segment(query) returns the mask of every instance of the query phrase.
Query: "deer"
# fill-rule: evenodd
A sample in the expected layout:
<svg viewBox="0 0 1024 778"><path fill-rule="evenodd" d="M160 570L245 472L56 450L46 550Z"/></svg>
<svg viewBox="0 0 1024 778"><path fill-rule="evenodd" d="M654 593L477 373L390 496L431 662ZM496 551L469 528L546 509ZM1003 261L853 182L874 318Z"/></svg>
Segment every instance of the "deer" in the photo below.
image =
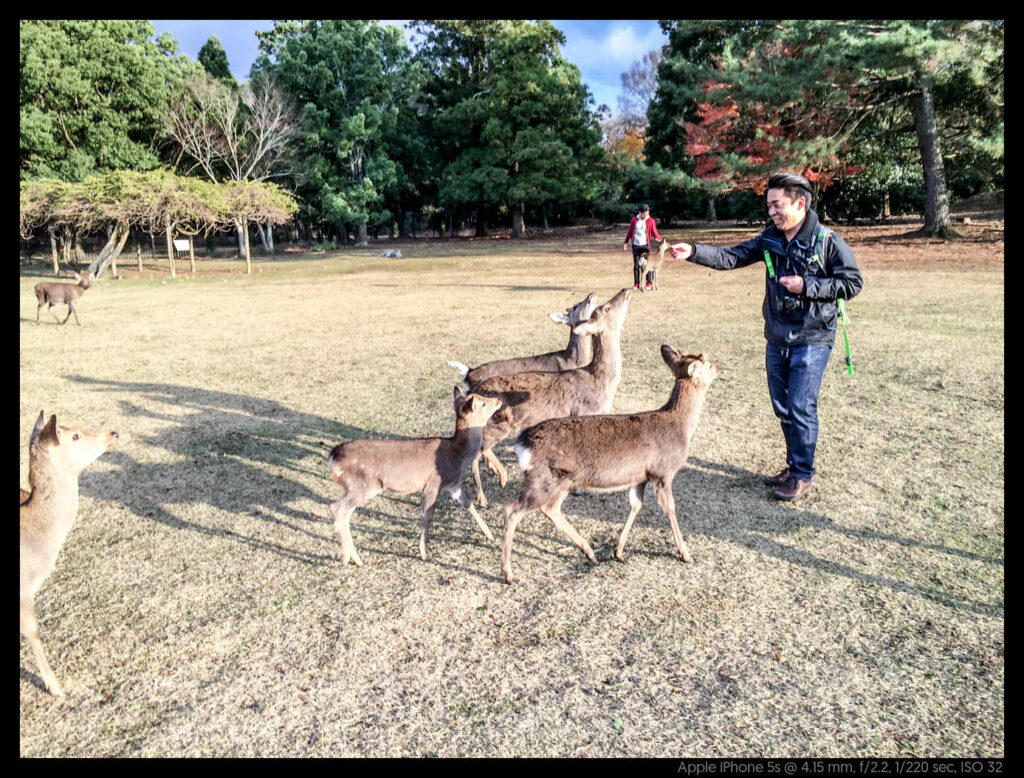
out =
<svg viewBox="0 0 1024 778"><path fill-rule="evenodd" d="M34 289L37 300L37 326L40 322L39 319L40 311L44 305L48 305L48 310L57 322L65 325L73 313L76 320L76 324L80 327L80 323L75 304L92 285L90 273L87 272L81 275L75 273L74 278L79 283L73 284L50 282L43 282L37 283ZM54 305L65 304L69 307L66 318L61 322L53 311Z"/></svg>
<svg viewBox="0 0 1024 778"><path fill-rule="evenodd" d="M659 504L668 517L677 551L683 562L691 562L691 555L677 524L672 485L676 473L685 466L709 386L719 374L719 368L708 361L706 356L681 353L668 345L661 345L661 356L676 378L668 403L658 410L630 414L596 415L551 419L527 428L518 436L514 448L525 482L519 498L505 508L502 549L502 570L507 584L515 581L511 562L514 533L522 517L537 508L580 549L591 563L596 563L594 552L585 538L566 520L560 506L572 489L607 492L628 490L630 509L614 552L616 560L622 561L625 545L635 519L641 508L647 483L653 483Z"/></svg>
<svg viewBox="0 0 1024 778"><path fill-rule="evenodd" d="M45 414L41 411L30 437L30 493L20 489L20 629L27 639L47 690L54 696L65 696L65 692L48 662L42 646L35 610L35 596L55 566L56 559L77 515L79 499L78 477L83 470L117 442L118 433L93 430L80 430L58 425L55 414L46 423Z"/></svg>
<svg viewBox="0 0 1024 778"><path fill-rule="evenodd" d="M453 404L456 416L455 432L451 438L434 437L410 439L356 439L336 445L329 454L328 466L331 479L345 488L345 496L330 505L334 528L340 540L342 565L352 562L359 568L363 564L351 537L350 518L355 510L383 491L399 494L420 493L423 521L419 544L420 559L427 561L427 538L439 494L444 492L468 511L489 541L495 540L492 533L462 490L461 480L480 449L484 426L501 405L501 400L472 394L465 395L457 385L454 389Z"/></svg>
<svg viewBox="0 0 1024 778"><path fill-rule="evenodd" d="M471 368L460 362L449 360L448 365L460 371L466 384L466 390L471 391L483 381L493 376L532 371L561 371L578 368L590 362L592 356L591 337L574 334L571 328L589 318L597 304L597 296L592 291L587 297L567 309L564 313L554 312L548 315L553 322L569 325L570 337L567 346L563 350L533 356L496 360Z"/></svg>
<svg viewBox="0 0 1024 778"><path fill-rule="evenodd" d="M666 258L666 252L670 257L674 258L675 254L672 246L667 238L661 241L657 254L653 254L648 252L641 255L641 271L646 270L646 284L643 288L645 292L649 286L653 292L658 290L658 272L664 263Z"/></svg>
<svg viewBox="0 0 1024 778"><path fill-rule="evenodd" d="M610 409L621 377L622 367L620 337L632 290L623 289L610 300L594 309L589 318L573 327L575 335L593 335L593 359L587 366L560 372L542 372L534 371L491 377L478 385L474 391L482 395L500 398L512 416L489 422L483 433L481 455L499 474L501 487L507 482L507 472L493 452L493 447L506 437L544 420L564 416L579 416L606 412ZM477 477L478 500L486 506L486 498ZM478 464L473 462L474 476L478 474Z"/></svg>

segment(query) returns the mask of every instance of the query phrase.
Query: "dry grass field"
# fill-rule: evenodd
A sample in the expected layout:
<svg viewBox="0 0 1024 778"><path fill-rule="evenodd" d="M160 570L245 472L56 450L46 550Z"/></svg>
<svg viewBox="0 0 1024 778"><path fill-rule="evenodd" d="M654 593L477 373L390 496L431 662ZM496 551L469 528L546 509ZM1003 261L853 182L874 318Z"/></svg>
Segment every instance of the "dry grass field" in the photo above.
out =
<svg viewBox="0 0 1024 778"><path fill-rule="evenodd" d="M440 502L425 563L418 558L418 497L381 496L356 512L351 526L365 565L343 567L327 507L341 492L327 477L326 456L333 444L355 437L451 435L452 358L469 364L559 349L569 330L546 319L594 290L603 302L632 281L619 230L554 240L409 241L400 260L375 258L381 247L257 261L254 275L239 274L240 262L200 262L196 278L122 264L120 281L99 280L78 305L83 326L35 323L34 271L23 271L20 283L20 485L28 487L28 437L41 408L65 424L116 429L121 442L82 474L79 517L37 602L44 646L70 696L58 700L46 694L24 637L20 657L20 752L21 756L408 757L708 757L1001 756L1004 752L1004 328L1003 223L976 219L956 243L913 239L910 225L843 228L865 275L865 289L848 307L856 376L847 376L837 347L823 384L817 484L796 505L774 502L760 478L784 465L782 438L767 397L761 315L762 269L716 272L684 262L666 266L658 293L634 294L622 335L624 371L614 405L617 413L661 406L672 386L658 346L704 351L723 371L710 390L687 467L674 480L680 524L695 561L687 566L675 556L668 524L650 489L621 564L611 557L628 505L626 493L570 496L563 509L598 554L594 566L538 512L522 521L515 542L516 584L503 583L499 542L486 542L465 510ZM508 441L497 450L512 475L504 489L484 470L490 506L481 512L499 538L503 507L517 496L521 479ZM757 230L664 229L670 236L730 245Z"/></svg>

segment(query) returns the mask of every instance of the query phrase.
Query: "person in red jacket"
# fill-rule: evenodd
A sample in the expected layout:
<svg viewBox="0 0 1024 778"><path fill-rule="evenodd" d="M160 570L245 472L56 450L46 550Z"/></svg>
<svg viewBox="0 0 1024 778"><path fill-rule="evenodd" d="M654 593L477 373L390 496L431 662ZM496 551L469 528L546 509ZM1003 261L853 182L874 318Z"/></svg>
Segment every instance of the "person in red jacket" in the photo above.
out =
<svg viewBox="0 0 1024 778"><path fill-rule="evenodd" d="M628 250L632 244L634 267L634 289L640 289L642 266L641 257L650 252L650 241L652 237L661 241L661 237L658 233L655 221L651 216L648 204L642 204L637 215L633 217L630 223L622 250ZM646 283L646 288L651 289L651 280L649 274Z"/></svg>

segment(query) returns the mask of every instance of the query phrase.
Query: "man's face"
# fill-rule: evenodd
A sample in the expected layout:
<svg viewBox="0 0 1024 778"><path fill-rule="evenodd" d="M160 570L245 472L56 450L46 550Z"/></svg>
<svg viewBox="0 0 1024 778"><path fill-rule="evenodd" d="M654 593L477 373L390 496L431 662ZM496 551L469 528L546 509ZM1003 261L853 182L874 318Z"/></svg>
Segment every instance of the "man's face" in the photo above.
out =
<svg viewBox="0 0 1024 778"><path fill-rule="evenodd" d="M649 209L645 211L641 212L641 216L644 220L648 218L650 214Z"/></svg>
<svg viewBox="0 0 1024 778"><path fill-rule="evenodd" d="M806 216L805 199L801 197L792 199L787 196L783 188L767 189L767 201L769 216L778 229L783 232L796 228Z"/></svg>

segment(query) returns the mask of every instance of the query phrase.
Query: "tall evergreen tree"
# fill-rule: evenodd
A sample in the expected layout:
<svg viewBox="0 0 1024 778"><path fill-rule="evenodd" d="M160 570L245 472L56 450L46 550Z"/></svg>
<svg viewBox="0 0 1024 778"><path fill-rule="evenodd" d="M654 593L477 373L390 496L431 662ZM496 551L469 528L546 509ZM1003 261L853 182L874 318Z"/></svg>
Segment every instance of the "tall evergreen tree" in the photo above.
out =
<svg viewBox="0 0 1024 778"><path fill-rule="evenodd" d="M213 77L232 86L237 86L237 82L231 72L226 52L216 35L211 35L198 52L197 60L204 70Z"/></svg>
<svg viewBox="0 0 1024 778"><path fill-rule="evenodd" d="M306 169L297 187L304 208L303 217L314 222L335 225L343 242L350 226L356 229L358 243L368 242L368 224L392 224L394 216L385 204L385 193L397 187L399 169L389 149L401 112L409 107L410 90L416 79L410 77L411 57L401 29L364 20L276 21L273 29L259 34L261 52L253 71L267 71L305 108L298 141Z"/></svg>
<svg viewBox="0 0 1024 778"><path fill-rule="evenodd" d="M524 235L524 208L540 209L577 204L592 195L597 184L595 170L603 155L600 143L600 130L592 110L593 99L581 81L579 70L558 53L565 37L547 21L499 20L433 20L415 25L425 38L418 55L432 75L426 96L435 112L434 137L438 141L444 166L439 185L440 203L455 210L476 212L478 234L485 234L487 210L498 207L510 213L514 238Z"/></svg>
<svg viewBox="0 0 1024 778"><path fill-rule="evenodd" d="M816 20L779 21L761 20L754 22L662 22L671 39L660 74L663 81L651 120L662 143L672 132L683 133L703 90L708 104L733 104L752 129L744 141L760 143L760 154L750 154L740 145L732 156L720 155L734 169L755 177L800 159L808 168L825 167L855 154L852 150L880 126L915 133L925 188L925 234L950 235L943 143L1002 149L1002 22L862 20L840 22ZM935 98L957 80L982 97L982 105L964 106L967 114L943 114ZM676 120L683 120L677 131L670 127L674 110ZM909 125L897 112L913 118Z"/></svg>

